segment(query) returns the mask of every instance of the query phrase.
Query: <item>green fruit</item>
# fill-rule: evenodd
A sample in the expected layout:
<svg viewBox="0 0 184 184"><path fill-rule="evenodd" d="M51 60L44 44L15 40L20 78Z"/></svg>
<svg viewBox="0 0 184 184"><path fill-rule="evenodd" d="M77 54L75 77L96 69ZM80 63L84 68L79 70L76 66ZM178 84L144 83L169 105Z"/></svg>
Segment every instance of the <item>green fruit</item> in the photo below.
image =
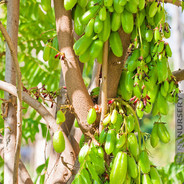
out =
<svg viewBox="0 0 184 184"><path fill-rule="evenodd" d="M77 5L74 11L74 29L76 34L80 36L81 35L84 33L84 26L81 21L81 18L84 12L84 10L78 5Z"/></svg>
<svg viewBox="0 0 184 184"><path fill-rule="evenodd" d="M136 17L136 26L139 27L143 24L145 17L146 13L144 9L138 13Z"/></svg>
<svg viewBox="0 0 184 184"><path fill-rule="evenodd" d="M89 37L93 35L94 25L95 20L93 19L91 19L88 23L85 29L85 34L88 38Z"/></svg>
<svg viewBox="0 0 184 184"><path fill-rule="evenodd" d="M91 59L94 59L98 57L103 48L103 42L99 40L95 40L92 44L90 48L90 50L89 54Z"/></svg>
<svg viewBox="0 0 184 184"><path fill-rule="evenodd" d="M100 134L99 139L99 143L103 144L105 142L107 133L104 128Z"/></svg>
<svg viewBox="0 0 184 184"><path fill-rule="evenodd" d="M155 28L154 37L155 41L158 42L161 38L161 37L158 27Z"/></svg>
<svg viewBox="0 0 184 184"><path fill-rule="evenodd" d="M77 2L77 0L64 0L64 8L67 10L69 10L73 8Z"/></svg>
<svg viewBox="0 0 184 184"><path fill-rule="evenodd" d="M138 7L139 5L139 10L140 10L144 9L145 5L145 0L139 0L139 4Z"/></svg>
<svg viewBox="0 0 184 184"><path fill-rule="evenodd" d="M118 95L121 95L123 99L127 101L132 97L132 93L127 91L125 85L125 84L127 73L126 71L123 71L120 78L118 89Z"/></svg>
<svg viewBox="0 0 184 184"><path fill-rule="evenodd" d="M146 151L142 151L139 157L139 165L143 173L149 173L150 171L150 163L147 152Z"/></svg>
<svg viewBox="0 0 184 184"><path fill-rule="evenodd" d="M161 53L163 51L164 47L164 41L160 41L159 45L158 46L157 53Z"/></svg>
<svg viewBox="0 0 184 184"><path fill-rule="evenodd" d="M88 0L77 0L77 3L81 6L79 7L85 8L87 6L88 2Z"/></svg>
<svg viewBox="0 0 184 184"><path fill-rule="evenodd" d="M125 7L126 9L127 10L133 14L133 13L137 13L138 9L137 6L139 3L139 1L135 0L130 0L132 1L129 0L126 5Z"/></svg>
<svg viewBox="0 0 184 184"><path fill-rule="evenodd" d="M142 184L152 184L151 180L148 174L144 174L142 178Z"/></svg>
<svg viewBox="0 0 184 184"><path fill-rule="evenodd" d="M115 133L115 131L113 130L109 130L107 133L105 145L105 151L108 155L112 153L115 147L116 138Z"/></svg>
<svg viewBox="0 0 184 184"><path fill-rule="evenodd" d="M64 122L66 120L65 115L60 109L57 113L57 119L56 119L58 123L59 121L59 124Z"/></svg>
<svg viewBox="0 0 184 184"><path fill-rule="evenodd" d="M172 52L170 47L169 44L166 44L165 49L166 53L168 57L172 57Z"/></svg>
<svg viewBox="0 0 184 184"><path fill-rule="evenodd" d="M47 12L51 9L51 0L41 0L41 5L44 11Z"/></svg>
<svg viewBox="0 0 184 184"><path fill-rule="evenodd" d="M164 124L160 123L158 125L158 131L157 129L158 133L158 136L161 142L166 143L168 143L170 140L170 135L167 129Z"/></svg>
<svg viewBox="0 0 184 184"><path fill-rule="evenodd" d="M136 160L137 160L137 158L139 154L139 146L137 140L137 139L134 133L129 133L128 136L128 142L130 150L130 151Z"/></svg>
<svg viewBox="0 0 184 184"><path fill-rule="evenodd" d="M87 120L88 124L93 124L95 122L97 114L96 116L96 110L94 108L90 108L89 112L88 113Z"/></svg>
<svg viewBox="0 0 184 184"><path fill-rule="evenodd" d="M90 62L91 58L89 54L90 52L91 47L89 47L83 54L79 56L79 59L81 63L85 63Z"/></svg>
<svg viewBox="0 0 184 184"><path fill-rule="evenodd" d="M106 19L106 15L107 15L105 6L104 6L100 9L99 14L99 18L101 21L105 21Z"/></svg>
<svg viewBox="0 0 184 184"><path fill-rule="evenodd" d="M103 124L104 126L110 123L111 119L111 114L107 114L109 115L105 117L103 121Z"/></svg>
<svg viewBox="0 0 184 184"><path fill-rule="evenodd" d="M116 143L116 148L120 148L124 146L126 139L126 137L124 133L123 135L121 135L118 139Z"/></svg>
<svg viewBox="0 0 184 184"><path fill-rule="evenodd" d="M153 31L149 29L148 29L145 34L145 39L146 37L147 42L151 42L153 38Z"/></svg>
<svg viewBox="0 0 184 184"><path fill-rule="evenodd" d="M167 99L163 97L161 93L162 92L159 92L157 98L157 106L161 114L166 115L168 114L168 104L166 100Z"/></svg>
<svg viewBox="0 0 184 184"><path fill-rule="evenodd" d="M153 2L149 8L149 17L154 17L154 16L156 13L158 9L157 7L158 3L157 2Z"/></svg>
<svg viewBox="0 0 184 184"><path fill-rule="evenodd" d="M80 150L78 157L79 163L82 164L83 163L88 152L90 148L89 147L87 143L85 144L84 145Z"/></svg>
<svg viewBox="0 0 184 184"><path fill-rule="evenodd" d="M120 57L123 55L123 48L120 36L118 32L112 32L109 39L110 45L111 48L113 53L114 53L115 56Z"/></svg>
<svg viewBox="0 0 184 184"><path fill-rule="evenodd" d="M117 120L115 124L113 124L113 129L117 130L116 131L116 132L120 132L119 131L123 122L123 120L122 115L118 113L117 116Z"/></svg>
<svg viewBox="0 0 184 184"><path fill-rule="evenodd" d="M162 181L160 176L156 168L155 167L151 167L150 171L150 175L152 184L162 184Z"/></svg>
<svg viewBox="0 0 184 184"><path fill-rule="evenodd" d="M97 5L91 8L87 11L85 12L81 18L81 20L83 24L87 24L91 18L93 18L96 14L100 7L101 6Z"/></svg>
<svg viewBox="0 0 184 184"><path fill-rule="evenodd" d="M128 65L128 71L133 72L137 67L137 59L139 58L140 54L138 49L135 49L132 54L128 59L127 61Z"/></svg>
<svg viewBox="0 0 184 184"><path fill-rule="evenodd" d="M48 42L46 46L44 48L43 55L43 59L44 61L48 61L50 57L50 53L51 49L49 46L51 45L51 42Z"/></svg>
<svg viewBox="0 0 184 184"><path fill-rule="evenodd" d="M152 130L150 140L151 145L154 149L158 144L159 140L158 133L158 125L159 124L155 123Z"/></svg>
<svg viewBox="0 0 184 184"><path fill-rule="evenodd" d="M75 118L74 122L74 126L77 128L79 128L78 122L76 118Z"/></svg>
<svg viewBox="0 0 184 184"><path fill-rule="evenodd" d="M129 176L131 176L133 178L137 178L138 174L138 170L137 165L135 161L134 157L130 156L128 156L128 172Z"/></svg>
<svg viewBox="0 0 184 184"><path fill-rule="evenodd" d="M164 80L164 89L167 93L169 89L169 83L167 79L165 82Z"/></svg>
<svg viewBox="0 0 184 184"><path fill-rule="evenodd" d="M132 92L133 91L134 81L133 79L134 73L129 71L128 70L127 75L125 81L125 86L127 91Z"/></svg>
<svg viewBox="0 0 184 184"><path fill-rule="evenodd" d="M123 152L118 152L114 160L110 174L110 184L122 184L124 181L126 177L127 169L127 153Z"/></svg>
<svg viewBox="0 0 184 184"><path fill-rule="evenodd" d="M111 26L110 15L108 11L107 10L106 20L104 22L103 29L98 35L100 40L104 41L103 42L107 41L110 35L111 30Z"/></svg>
<svg viewBox="0 0 184 184"><path fill-rule="evenodd" d="M123 27L124 32L128 34L132 32L133 30L134 25L134 21L133 14L125 10L124 10L121 17L122 29Z"/></svg>
<svg viewBox="0 0 184 184"><path fill-rule="evenodd" d="M115 124L117 120L117 116L118 114L117 110L114 109L111 116L111 123L114 124Z"/></svg>
<svg viewBox="0 0 184 184"><path fill-rule="evenodd" d="M113 3L113 0L104 0L104 6L111 7Z"/></svg>
<svg viewBox="0 0 184 184"><path fill-rule="evenodd" d="M89 172L85 169L82 169L81 171L81 175L83 179L85 182L85 184L92 184L92 183Z"/></svg>
<svg viewBox="0 0 184 184"><path fill-rule="evenodd" d="M118 31L121 26L121 14L117 13L118 12L113 12L112 17L112 22L111 27L112 31Z"/></svg>
<svg viewBox="0 0 184 184"><path fill-rule="evenodd" d="M142 45L141 54L143 57L144 58L145 58L149 55L150 45L147 41L143 41Z"/></svg>
<svg viewBox="0 0 184 184"><path fill-rule="evenodd" d="M103 22L100 20L98 14L95 19L94 26L94 32L96 33L100 33L102 31L103 27Z"/></svg>
<svg viewBox="0 0 184 184"><path fill-rule="evenodd" d="M160 83L166 80L168 76L167 62L168 64L167 58L162 58L162 59L157 61L157 67L158 81Z"/></svg>
<svg viewBox="0 0 184 184"><path fill-rule="evenodd" d="M127 122L126 123L127 127L127 131L130 132L132 132L134 129L135 124L134 119L135 118L131 115L130 114L127 118Z"/></svg>
<svg viewBox="0 0 184 184"><path fill-rule="evenodd" d="M126 5L126 4L128 0L119 0L119 5L123 6Z"/></svg>
<svg viewBox="0 0 184 184"><path fill-rule="evenodd" d="M114 2L113 1L114 9L117 13L122 13L124 9L124 6L122 6L119 4L119 0L113 0Z"/></svg>
<svg viewBox="0 0 184 184"><path fill-rule="evenodd" d="M82 134L79 142L79 147L82 148L84 144L85 140L85 138L84 134Z"/></svg>
<svg viewBox="0 0 184 184"><path fill-rule="evenodd" d="M99 147L98 150L98 156L102 158L104 158L104 151L102 147Z"/></svg>
<svg viewBox="0 0 184 184"><path fill-rule="evenodd" d="M53 136L53 144L54 150L58 153L60 153L64 151L65 147L65 141L62 131L56 131Z"/></svg>
<svg viewBox="0 0 184 184"><path fill-rule="evenodd" d="M93 37L88 37L84 35L78 40L77 40L73 46L73 48L75 52L75 54L79 56L85 53L85 52L89 47L93 41L92 38Z"/></svg>
<svg viewBox="0 0 184 184"><path fill-rule="evenodd" d="M169 29L168 30L164 30L164 37L166 38L170 38L171 33Z"/></svg>

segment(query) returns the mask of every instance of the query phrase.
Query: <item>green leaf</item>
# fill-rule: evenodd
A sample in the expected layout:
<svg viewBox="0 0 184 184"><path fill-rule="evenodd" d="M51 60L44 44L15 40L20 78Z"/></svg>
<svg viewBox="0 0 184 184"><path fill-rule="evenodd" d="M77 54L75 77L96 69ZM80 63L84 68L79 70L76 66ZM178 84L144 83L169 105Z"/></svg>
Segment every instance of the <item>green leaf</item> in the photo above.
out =
<svg viewBox="0 0 184 184"><path fill-rule="evenodd" d="M38 175L40 175L45 167L45 163L37 167L36 171Z"/></svg>

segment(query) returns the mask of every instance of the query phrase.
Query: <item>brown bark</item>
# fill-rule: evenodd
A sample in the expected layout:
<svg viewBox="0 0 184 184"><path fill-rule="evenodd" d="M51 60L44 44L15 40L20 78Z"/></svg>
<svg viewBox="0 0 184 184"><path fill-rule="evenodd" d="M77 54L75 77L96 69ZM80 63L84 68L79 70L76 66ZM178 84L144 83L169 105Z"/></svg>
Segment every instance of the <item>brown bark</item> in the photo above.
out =
<svg viewBox="0 0 184 184"><path fill-rule="evenodd" d="M130 42L130 34L126 34L121 28L119 31L119 32L123 46L123 56L121 57L116 57L111 51L109 55L108 71L107 82L108 80L107 90L108 94L108 98L111 98L116 97L117 93L117 89L119 82L120 77L121 75L122 69L127 57L127 52Z"/></svg>
<svg viewBox="0 0 184 184"><path fill-rule="evenodd" d="M173 4L179 7L180 5L181 7L181 1L179 0L173 0L175 1L171 0L164 0L164 3L168 3ZM148 0L148 2L152 2L156 0ZM163 0L158 0L159 2L163 2Z"/></svg>
<svg viewBox="0 0 184 184"><path fill-rule="evenodd" d="M6 118L5 116L4 126L5 124L4 131L4 139L5 137L4 146L4 183L14 184L13 183L13 179L14 161L16 141L16 109L13 103L8 103L8 113ZM19 13L19 0L10 0L7 4L7 31L9 35L16 50L15 51L16 56L17 54L17 47L18 33ZM14 85L16 85L16 75L15 68L12 56L9 48L7 44L6 45L6 58L5 81L6 81ZM16 102L16 98L7 93L5 93L5 99L13 101L14 103Z"/></svg>
<svg viewBox="0 0 184 184"><path fill-rule="evenodd" d="M64 1L56 0L54 0L55 15L56 21L56 28L58 37L60 52L65 53L66 59L61 61L62 69L65 83L66 83L67 90L69 99L79 120L79 125L81 128L83 132L87 132L92 128L86 122L88 111L93 104L93 103L88 93L81 75L80 69L73 50L73 41L71 11L66 11L64 8Z"/></svg>
<svg viewBox="0 0 184 184"><path fill-rule="evenodd" d="M175 70L172 74L176 77L176 79L178 82L184 80L184 69L180 69L176 71Z"/></svg>

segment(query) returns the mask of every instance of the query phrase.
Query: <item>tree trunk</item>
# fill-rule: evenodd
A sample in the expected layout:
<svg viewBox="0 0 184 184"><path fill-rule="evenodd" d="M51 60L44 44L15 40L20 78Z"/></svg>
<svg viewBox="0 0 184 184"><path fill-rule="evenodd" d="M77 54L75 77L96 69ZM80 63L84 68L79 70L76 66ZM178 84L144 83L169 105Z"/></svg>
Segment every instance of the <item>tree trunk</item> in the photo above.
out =
<svg viewBox="0 0 184 184"><path fill-rule="evenodd" d="M5 110L4 108L4 113L7 109L7 117L5 117L4 126L5 126L4 137L5 138L4 145L4 183L12 184L13 183L13 179L14 159L15 153L16 133L16 109L14 105L16 104L16 98L7 93L5 93L5 99L7 100L11 100L11 102L7 104L7 106ZM19 0L9 0L7 4L7 31L12 40L13 43L17 52L18 29L19 19ZM6 46L6 64L5 77L5 81L6 81L14 85L16 85L16 74L13 60L9 49L7 45Z"/></svg>

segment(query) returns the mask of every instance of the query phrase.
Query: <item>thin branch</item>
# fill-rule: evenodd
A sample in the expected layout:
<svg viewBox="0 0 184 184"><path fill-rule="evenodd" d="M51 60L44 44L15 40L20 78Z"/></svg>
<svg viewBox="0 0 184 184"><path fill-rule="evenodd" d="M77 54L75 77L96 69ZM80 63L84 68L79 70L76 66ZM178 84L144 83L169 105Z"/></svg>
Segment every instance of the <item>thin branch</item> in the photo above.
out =
<svg viewBox="0 0 184 184"><path fill-rule="evenodd" d="M176 0L176 1L175 0L164 0L164 3L169 3L178 6L178 7L181 6L181 1L180 0ZM148 0L148 2L154 2L155 0ZM158 0L159 2L163 2L163 0ZM174 1L175 1L175 2Z"/></svg>
<svg viewBox="0 0 184 184"><path fill-rule="evenodd" d="M25 166L21 160L19 160L19 182L20 184L24 183L29 184L33 184L33 182ZM3 141L4 139L1 135L0 138L0 155L2 158L3 160L4 158L4 148Z"/></svg>
<svg viewBox="0 0 184 184"><path fill-rule="evenodd" d="M20 153L21 144L22 130L22 99L21 86L22 88L21 81L21 73L17 57L16 51L10 37L7 32L3 25L2 24L0 20L0 29L7 43L11 53L11 55L13 59L15 66L17 77L17 95L18 93L17 100L17 132L16 143L16 147L14 163L13 179L13 183L18 183L18 169Z"/></svg>
<svg viewBox="0 0 184 184"><path fill-rule="evenodd" d="M176 79L178 82L184 80L184 69L180 69L171 73L176 77Z"/></svg>
<svg viewBox="0 0 184 184"><path fill-rule="evenodd" d="M66 135L63 131L61 127L57 124L55 119L51 114L43 105L33 98L28 94L26 92L22 92L22 98L24 102L25 102L37 111L43 118L45 120L48 127L52 133L56 131L61 130L63 133L65 140L65 144L67 145L63 153L63 155L64 155L68 156L68 152L70 153L74 153L73 149L70 142L69 141ZM17 92L15 86L11 84L0 80L0 89L5 91L17 97ZM69 157L68 159L70 159ZM72 159L74 159L73 157Z"/></svg>
<svg viewBox="0 0 184 184"><path fill-rule="evenodd" d="M108 41L106 41L104 45L103 54L102 72L102 84L101 99L101 107L102 111L101 112L101 118L99 126L99 133L101 133L103 127L102 124L102 120L104 119L105 115L107 112L107 81L108 65Z"/></svg>
<svg viewBox="0 0 184 184"><path fill-rule="evenodd" d="M95 88L99 86L99 79L101 68L101 64L96 61L98 60L95 60L94 63L93 67L92 76L88 89L89 94L94 88Z"/></svg>

